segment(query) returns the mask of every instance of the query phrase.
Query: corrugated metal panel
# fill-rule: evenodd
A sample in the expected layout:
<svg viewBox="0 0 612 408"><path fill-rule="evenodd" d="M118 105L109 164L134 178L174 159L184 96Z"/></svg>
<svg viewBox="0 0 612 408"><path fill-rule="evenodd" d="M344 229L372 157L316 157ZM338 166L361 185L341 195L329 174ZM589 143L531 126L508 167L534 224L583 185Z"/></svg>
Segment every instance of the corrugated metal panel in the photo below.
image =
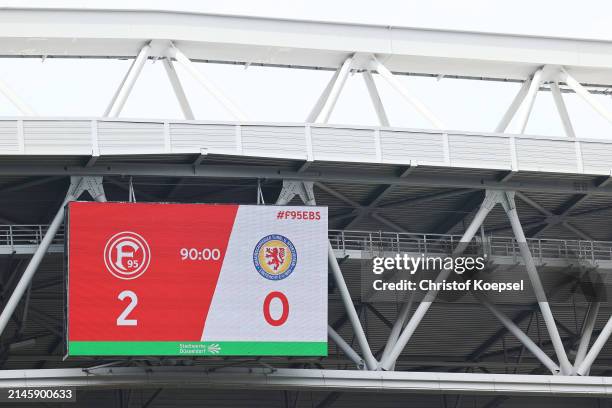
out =
<svg viewBox="0 0 612 408"><path fill-rule="evenodd" d="M462 135L449 135L449 148L451 164L459 166L481 167L505 169L511 169L510 140L505 137Z"/></svg>
<svg viewBox="0 0 612 408"><path fill-rule="evenodd" d="M24 141L26 154L80 154L84 155L91 154L92 150L91 135L91 123L87 121L41 121L43 120L29 121L25 120L23 124Z"/></svg>
<svg viewBox="0 0 612 408"><path fill-rule="evenodd" d="M254 155L266 157L290 157L305 160L307 159L306 149L306 143L304 127L278 126L241 126L243 152L248 155Z"/></svg>
<svg viewBox="0 0 612 408"><path fill-rule="evenodd" d="M10 154L19 153L20 148L18 139L17 134L18 132L17 121L0 121L0 151L4 154Z"/></svg>
<svg viewBox="0 0 612 408"><path fill-rule="evenodd" d="M530 139L516 138L516 146L519 168L521 170L550 171L560 171L569 172L573 169L577 169L577 165L575 145L573 141L544 140L538 139Z"/></svg>
<svg viewBox="0 0 612 408"><path fill-rule="evenodd" d="M443 136L439 134L407 132L381 131L380 134L383 162L390 163L403 163L408 164L411 160L415 160L420 164L442 165L445 161L443 142Z"/></svg>
<svg viewBox="0 0 612 408"><path fill-rule="evenodd" d="M609 144L590 142L581 142L581 149L584 171L588 173L600 173L609 174L612 167L612 150Z"/></svg>
<svg viewBox="0 0 612 408"><path fill-rule="evenodd" d="M313 152L315 160L344 160L352 162L359 161L376 161L376 151L374 141L374 131L367 129L331 128L312 127L311 131L313 148Z"/></svg>
<svg viewBox="0 0 612 408"><path fill-rule="evenodd" d="M107 122L101 121L98 124L98 137L100 153L105 154L148 153L164 153L164 128L162 123L141 122L111 121Z"/></svg>
<svg viewBox="0 0 612 408"><path fill-rule="evenodd" d="M199 153L203 147L211 152L227 152L236 153L236 135L235 126L230 125L174 123L170 125L171 148L174 153Z"/></svg>

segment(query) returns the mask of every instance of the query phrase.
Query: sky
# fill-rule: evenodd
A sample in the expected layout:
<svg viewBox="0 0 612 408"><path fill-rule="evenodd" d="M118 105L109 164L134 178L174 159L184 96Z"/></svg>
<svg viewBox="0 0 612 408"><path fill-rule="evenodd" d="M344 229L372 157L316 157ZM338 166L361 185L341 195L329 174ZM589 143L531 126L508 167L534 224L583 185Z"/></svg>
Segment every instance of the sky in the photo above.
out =
<svg viewBox="0 0 612 408"><path fill-rule="evenodd" d="M0 1L0 6L14 6L166 9L216 13L432 28L612 40L612 25L607 21L612 13L612 1L582 0L578 8L575 1L496 1L474 0L449 1L437 0L419 1L379 0L375 1L339 0L279 1L275 0L243 1L134 0L64 1ZM130 63L117 60L1 59L0 78L32 106L38 114L48 116L101 116ZM330 76L331 72L206 64L198 64L198 68L214 82L254 121L279 122L303 122ZM519 84L464 80L400 77L405 86L409 88L453 130L492 131L518 89ZM147 63L120 117L153 118L182 118L161 62ZM376 125L377 121L360 74L349 78L329 122L338 124ZM564 94L577 137L597 138L611 136L612 125L595 113L575 94ZM432 127L409 106L383 81L375 79L392 126L415 128ZM230 116L179 66L178 71L197 118L205 120L231 120ZM526 133L563 136L562 128L549 92L539 92ZM18 115L17 111L0 95L0 116ZM598 96L602 103L612 111L612 97Z"/></svg>

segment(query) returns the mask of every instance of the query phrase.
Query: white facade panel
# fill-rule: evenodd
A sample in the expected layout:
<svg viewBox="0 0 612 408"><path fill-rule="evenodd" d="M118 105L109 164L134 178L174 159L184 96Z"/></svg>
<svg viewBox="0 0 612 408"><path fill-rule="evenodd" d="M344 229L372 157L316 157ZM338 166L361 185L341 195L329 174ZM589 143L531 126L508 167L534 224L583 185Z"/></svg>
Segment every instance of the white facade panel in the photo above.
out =
<svg viewBox="0 0 612 408"><path fill-rule="evenodd" d="M574 141L516 138L516 147L519 170L540 171L548 171L577 172L577 159Z"/></svg>
<svg viewBox="0 0 612 408"><path fill-rule="evenodd" d="M0 121L0 155L5 154L16 154L20 153L20 144L18 136L18 123L15 119L10 121Z"/></svg>
<svg viewBox="0 0 612 408"><path fill-rule="evenodd" d="M92 150L91 137L91 122L75 120L71 121L23 120L23 131L25 154L48 154L86 155L91 154Z"/></svg>
<svg viewBox="0 0 612 408"><path fill-rule="evenodd" d="M306 149L305 128L301 126L241 126L242 148L244 154L257 156L268 157L296 158L306 160L307 158Z"/></svg>
<svg viewBox="0 0 612 408"><path fill-rule="evenodd" d="M609 175L612 168L612 149L609 144L593 142L581 142L581 147L582 159L585 173L600 174L604 174Z"/></svg>
<svg viewBox="0 0 612 408"><path fill-rule="evenodd" d="M383 162L390 163L403 163L408 164L412 161L422 164L440 165L444 165L445 161L443 135L434 133L424 133L400 131L389 131L385 130L380 132L381 146Z"/></svg>
<svg viewBox="0 0 612 408"><path fill-rule="evenodd" d="M488 168L511 169L510 140L506 137L502 137L479 135L458 135L449 135L449 150L451 165L480 168L484 167Z"/></svg>
<svg viewBox="0 0 612 408"><path fill-rule="evenodd" d="M236 139L236 127L232 125L212 124L204 124L172 123L170 125L171 150L175 153L199 153L202 149L206 149L210 152L231 152L235 154L237 150Z"/></svg>
<svg viewBox="0 0 612 408"><path fill-rule="evenodd" d="M164 153L165 149L164 132L164 127L163 123L150 122L112 121L99 121L97 131L100 154L131 154L148 153L155 154Z"/></svg>
<svg viewBox="0 0 612 408"><path fill-rule="evenodd" d="M321 160L342 161L357 162L376 162L375 134L372 129L335 128L337 127L316 127L312 126L311 130L314 160Z"/></svg>
<svg viewBox="0 0 612 408"><path fill-rule="evenodd" d="M181 121L173 122L135 120L23 118L0 120L0 155L121 155L206 153L321 161L403 164L457 168L509 169L520 171L560 172L570 174L610 174L612 159L612 143L605 140L571 140L563 138L521 135L485 134L455 132L448 134L436 131L362 127L346 127L317 124L272 123L268 124L249 123L245 124L192 122Z"/></svg>

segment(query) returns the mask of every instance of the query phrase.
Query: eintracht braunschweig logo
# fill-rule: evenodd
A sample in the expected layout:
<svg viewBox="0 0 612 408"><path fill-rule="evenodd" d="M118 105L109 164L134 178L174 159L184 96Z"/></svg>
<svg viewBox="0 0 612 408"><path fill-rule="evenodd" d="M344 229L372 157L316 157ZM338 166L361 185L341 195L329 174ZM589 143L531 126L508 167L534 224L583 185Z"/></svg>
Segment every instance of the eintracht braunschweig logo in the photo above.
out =
<svg viewBox="0 0 612 408"><path fill-rule="evenodd" d="M148 267L151 259L151 255L149 247L145 239L140 235L136 233L128 231L123 231L112 236L107 242L104 249L104 261L107 269L111 274L120 279L129 280L134 279L142 275Z"/></svg>
<svg viewBox="0 0 612 408"><path fill-rule="evenodd" d="M280 280L285 278L291 274L296 266L297 258L297 253L295 247L289 239L281 235L275 234L263 237L257 244L253 253L253 262L258 272L264 277L271 280Z"/></svg>

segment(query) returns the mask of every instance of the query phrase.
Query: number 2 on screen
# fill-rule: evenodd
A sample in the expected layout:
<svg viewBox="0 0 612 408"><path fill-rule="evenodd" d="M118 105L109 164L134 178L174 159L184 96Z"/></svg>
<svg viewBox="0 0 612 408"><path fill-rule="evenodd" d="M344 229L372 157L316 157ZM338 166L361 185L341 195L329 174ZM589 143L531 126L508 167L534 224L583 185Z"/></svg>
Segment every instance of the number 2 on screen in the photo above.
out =
<svg viewBox="0 0 612 408"><path fill-rule="evenodd" d="M123 301L126 297L130 299L130 302L117 319L117 326L137 326L137 319L127 319L128 316L136 306L138 303L138 298L136 294L132 291L128 290L123 290L118 296L119 301Z"/></svg>

